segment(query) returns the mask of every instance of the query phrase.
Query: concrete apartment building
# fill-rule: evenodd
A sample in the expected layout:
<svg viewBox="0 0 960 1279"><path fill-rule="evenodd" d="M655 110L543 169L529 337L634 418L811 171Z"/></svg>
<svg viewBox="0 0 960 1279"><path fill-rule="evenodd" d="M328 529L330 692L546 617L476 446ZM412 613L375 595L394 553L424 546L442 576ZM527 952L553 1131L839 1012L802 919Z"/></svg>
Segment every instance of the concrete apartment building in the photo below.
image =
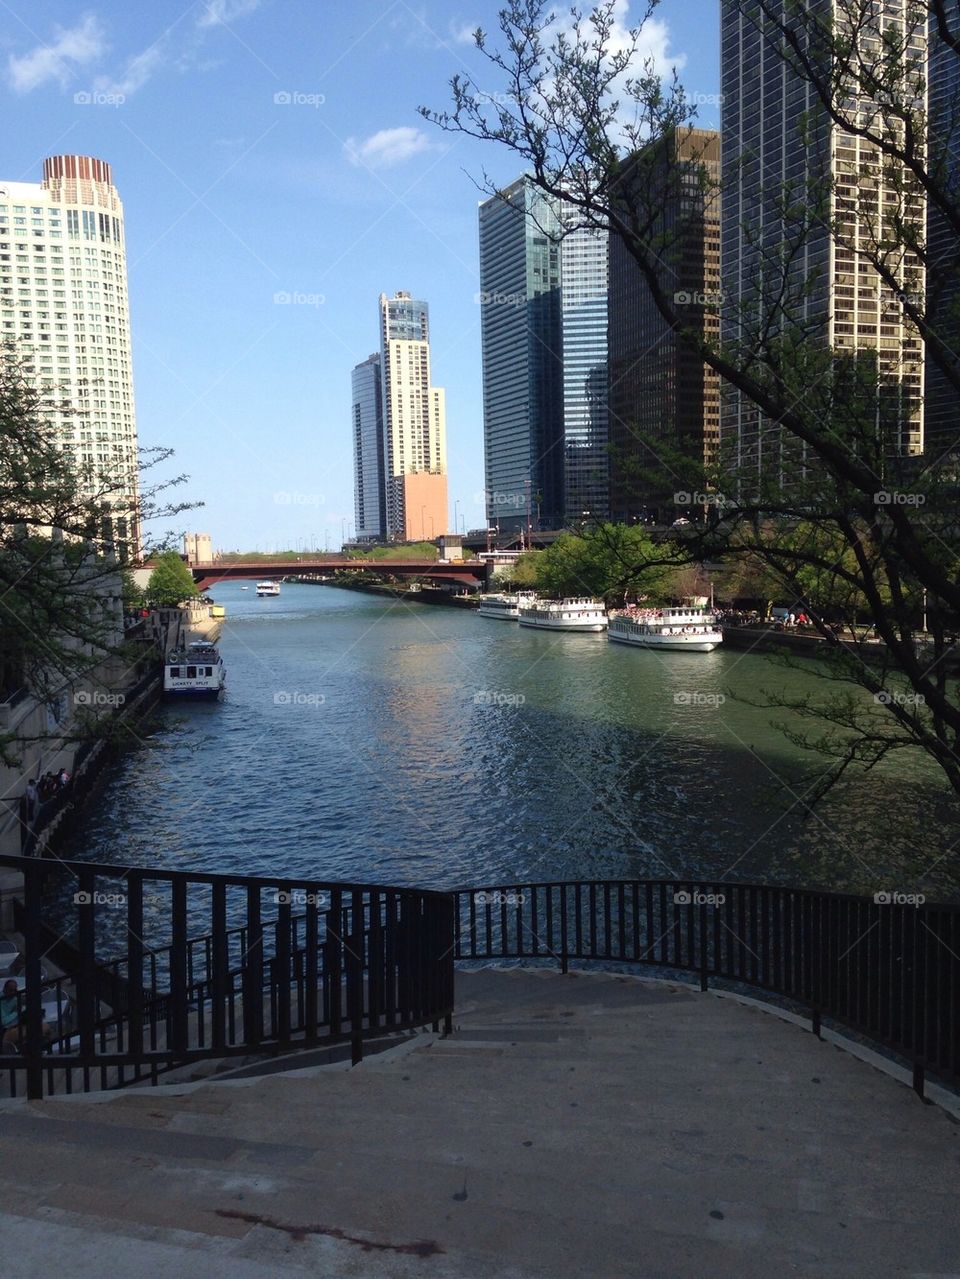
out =
<svg viewBox="0 0 960 1279"><path fill-rule="evenodd" d="M138 466L123 207L108 163L87 155L54 155L44 160L41 183L0 182L0 336L22 360L25 373L40 393L46 417L54 424L62 446L78 465L89 464L108 477L122 505L135 502L138 492ZM136 555L141 533L129 509L105 520L104 535L114 539L121 554Z"/></svg>

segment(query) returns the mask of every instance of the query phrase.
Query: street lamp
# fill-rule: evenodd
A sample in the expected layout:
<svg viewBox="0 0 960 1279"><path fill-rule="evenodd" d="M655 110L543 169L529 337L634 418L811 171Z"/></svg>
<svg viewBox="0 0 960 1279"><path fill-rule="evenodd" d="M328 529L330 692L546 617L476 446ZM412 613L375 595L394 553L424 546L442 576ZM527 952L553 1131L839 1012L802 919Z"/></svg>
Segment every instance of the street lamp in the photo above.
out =
<svg viewBox="0 0 960 1279"><path fill-rule="evenodd" d="M459 528L459 500L455 498L455 512L454 529L454 533L458 532Z"/></svg>
<svg viewBox="0 0 960 1279"><path fill-rule="evenodd" d="M425 539L425 504L421 504L421 533L422 539Z"/></svg>

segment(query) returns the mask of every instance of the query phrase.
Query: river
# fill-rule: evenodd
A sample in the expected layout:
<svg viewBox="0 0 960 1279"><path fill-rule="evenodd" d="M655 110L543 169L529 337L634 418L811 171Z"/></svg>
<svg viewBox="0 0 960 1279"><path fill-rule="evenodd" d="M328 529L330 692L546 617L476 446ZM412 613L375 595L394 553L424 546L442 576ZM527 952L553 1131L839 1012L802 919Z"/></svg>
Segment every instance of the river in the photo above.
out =
<svg viewBox="0 0 960 1279"><path fill-rule="evenodd" d="M331 587L284 584L280 597L262 599L232 582L214 592L229 614L220 646L227 669L227 691L220 703L165 706L154 728L118 767L98 805L77 829L67 855L104 862L439 887L609 876L726 878L872 892L885 888L960 899L960 870L938 776L921 762L892 765L854 778L812 812L804 800L825 762L792 744L770 723L773 713L750 704L765 689L822 693L811 664L798 670L763 656L720 650L710 655L658 654L609 643L605 636L540 633L457 609L404 603Z"/></svg>

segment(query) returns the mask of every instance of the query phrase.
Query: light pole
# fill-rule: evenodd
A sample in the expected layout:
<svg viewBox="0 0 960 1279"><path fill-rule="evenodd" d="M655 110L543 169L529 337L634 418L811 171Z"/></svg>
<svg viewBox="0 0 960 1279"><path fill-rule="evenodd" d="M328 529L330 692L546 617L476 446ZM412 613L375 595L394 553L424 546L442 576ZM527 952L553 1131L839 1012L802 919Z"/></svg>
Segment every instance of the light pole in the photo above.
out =
<svg viewBox="0 0 960 1279"><path fill-rule="evenodd" d="M341 531L342 547L346 542L347 538L346 533L346 518L342 516L341 521Z"/></svg>
<svg viewBox="0 0 960 1279"><path fill-rule="evenodd" d="M425 539L425 504L421 504L421 536L424 541Z"/></svg>
<svg viewBox="0 0 960 1279"><path fill-rule="evenodd" d="M455 498L455 509L454 532L456 534L459 530L459 500Z"/></svg>

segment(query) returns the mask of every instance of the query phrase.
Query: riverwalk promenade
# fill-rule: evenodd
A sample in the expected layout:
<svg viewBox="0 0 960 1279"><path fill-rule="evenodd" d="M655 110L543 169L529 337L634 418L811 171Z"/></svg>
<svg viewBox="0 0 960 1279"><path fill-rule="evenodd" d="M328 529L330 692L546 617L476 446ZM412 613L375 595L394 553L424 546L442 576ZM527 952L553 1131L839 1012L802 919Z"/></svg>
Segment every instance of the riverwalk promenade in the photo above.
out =
<svg viewBox="0 0 960 1279"><path fill-rule="evenodd" d="M0 1104L0 1231L6 1276L137 1274L173 1279L189 1273L245 1279L289 1275L528 1279L718 1276L960 1276L960 1214L955 1210L960 1128L947 1109L922 1103L905 1084L795 1024L729 996L621 975L487 969L458 974L454 1035L417 1034L352 1069L345 1063L240 1079L172 1084L140 1091Z"/></svg>

